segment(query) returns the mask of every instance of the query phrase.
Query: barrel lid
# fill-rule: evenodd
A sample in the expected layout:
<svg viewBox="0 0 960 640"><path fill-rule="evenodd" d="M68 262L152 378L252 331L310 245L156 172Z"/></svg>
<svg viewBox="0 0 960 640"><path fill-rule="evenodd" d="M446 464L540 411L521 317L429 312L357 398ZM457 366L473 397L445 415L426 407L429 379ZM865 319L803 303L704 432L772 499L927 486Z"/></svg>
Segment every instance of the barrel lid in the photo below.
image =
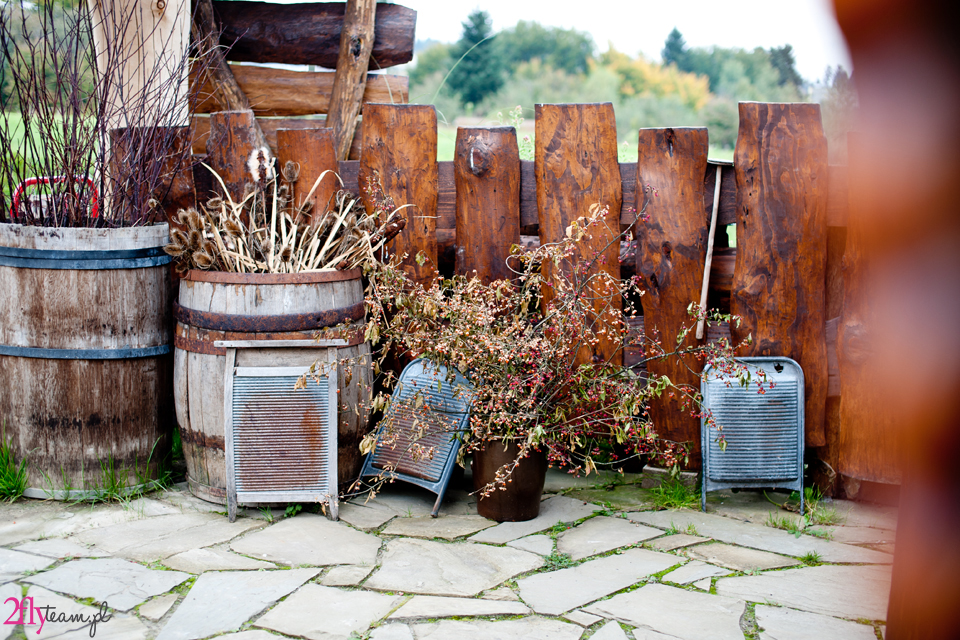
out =
<svg viewBox="0 0 960 640"><path fill-rule="evenodd" d="M9 223L0 223L0 246L25 249L68 251L97 251L126 250L159 247L169 243L169 225L166 223L144 226L113 228L63 227L47 227Z"/></svg>

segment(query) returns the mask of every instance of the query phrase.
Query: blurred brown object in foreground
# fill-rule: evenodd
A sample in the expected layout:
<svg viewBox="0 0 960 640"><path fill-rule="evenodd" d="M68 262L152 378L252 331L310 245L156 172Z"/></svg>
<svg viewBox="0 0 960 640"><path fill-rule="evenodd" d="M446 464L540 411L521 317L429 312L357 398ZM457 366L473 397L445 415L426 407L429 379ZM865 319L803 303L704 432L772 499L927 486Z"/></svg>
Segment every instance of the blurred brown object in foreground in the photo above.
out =
<svg viewBox="0 0 960 640"><path fill-rule="evenodd" d="M886 636L887 640L960 638L960 362L960 173L960 44L949 3L900 0L835 0L837 18L850 46L860 104L861 152L858 164L851 159L851 190L856 185L860 200L856 208L866 216L864 241L868 251L871 302L877 326L871 328L871 357L886 368L884 396L889 400L888 408L902 429L904 477Z"/></svg>

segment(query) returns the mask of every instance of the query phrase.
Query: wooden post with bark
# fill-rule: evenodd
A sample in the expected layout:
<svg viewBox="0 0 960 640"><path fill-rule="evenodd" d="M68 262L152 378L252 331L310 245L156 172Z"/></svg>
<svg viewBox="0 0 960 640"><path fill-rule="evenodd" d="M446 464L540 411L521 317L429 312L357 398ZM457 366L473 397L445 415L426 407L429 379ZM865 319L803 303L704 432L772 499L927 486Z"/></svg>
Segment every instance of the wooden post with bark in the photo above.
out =
<svg viewBox="0 0 960 640"><path fill-rule="evenodd" d="M752 344L741 351L740 356L784 356L794 358L802 367L805 380L805 426L807 447L825 445L824 422L828 382L825 327L826 222L828 177L826 140L823 133L819 105L741 102L739 131L735 155L735 169L737 188L737 252L730 311L743 319L739 327L731 326L732 337L738 342L752 335Z"/></svg>
<svg viewBox="0 0 960 640"><path fill-rule="evenodd" d="M387 245L390 254L408 254L404 263L407 273L415 280L423 284L431 282L436 272L437 256L436 218L438 187L437 139L437 121L435 108L431 105L367 104L364 116L363 139L358 179L361 197L369 213L374 206L365 190L369 180L379 180L386 195L393 198L397 206L412 205L401 212L409 220L402 232ZM416 255L422 251L427 261L421 265L416 262Z"/></svg>
<svg viewBox="0 0 960 640"><path fill-rule="evenodd" d="M336 173L338 168L333 130L328 128L301 129L299 130L283 129L277 130L277 167L283 180L287 180L286 165L289 161L295 164L297 179L292 185L292 194L294 205L300 207L318 179L326 171L330 171L323 178L311 197L312 207L311 216L315 222L333 205L333 198L340 186Z"/></svg>
<svg viewBox="0 0 960 640"><path fill-rule="evenodd" d="M559 241L566 236L566 229L579 218L591 216L591 205L598 205L607 212L601 223L590 230L592 238L581 242L576 260L596 261L587 277L602 271L619 281L619 226L622 192L617 152L616 122L612 103L536 105L535 168L540 241L544 243ZM578 355L578 362L611 362L617 365L622 363L622 344L616 336L600 335L596 346L584 343ZM607 319L621 320L622 301L619 294L609 295L600 284L584 294L592 299L594 319L608 313ZM545 305L550 303L552 297L548 289L543 297ZM550 266L545 264L548 279Z"/></svg>
<svg viewBox="0 0 960 640"><path fill-rule="evenodd" d="M338 59L327 121L327 126L334 130L337 157L341 160L347 160L361 106L366 84L368 66L373 47L376 6L376 0L347 0L340 42Z"/></svg>
<svg viewBox="0 0 960 640"><path fill-rule="evenodd" d="M520 163L516 132L513 127L471 128L460 127L457 132L456 151L454 163L456 188L456 273L470 276L473 272L485 283L498 279L510 279L515 275L507 265L511 246L520 243Z"/></svg>
<svg viewBox="0 0 960 640"><path fill-rule="evenodd" d="M636 267L645 293L642 300L648 356L656 339L665 352L698 346L698 342L692 330L680 346L676 342L681 327L692 325L687 307L700 298L702 270L706 255L707 233L703 207L704 178L707 166L708 136L706 128L640 129L636 189L636 201L640 211L646 205L644 219L638 219L635 229L637 240ZM700 423L678 397L665 396L651 400L650 415L659 436L670 441L691 443L689 469L700 469ZM699 375L702 365L695 357L648 360L647 368L650 373L667 376L672 382L699 390Z"/></svg>

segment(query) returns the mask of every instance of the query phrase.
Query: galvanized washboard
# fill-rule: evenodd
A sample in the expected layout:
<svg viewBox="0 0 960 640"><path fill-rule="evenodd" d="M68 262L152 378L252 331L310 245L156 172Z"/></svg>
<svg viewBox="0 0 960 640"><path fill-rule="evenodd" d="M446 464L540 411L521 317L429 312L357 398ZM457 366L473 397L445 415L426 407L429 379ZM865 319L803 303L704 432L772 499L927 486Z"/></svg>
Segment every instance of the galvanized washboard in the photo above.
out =
<svg viewBox="0 0 960 640"><path fill-rule="evenodd" d="M312 502L325 504L328 518L338 519L338 477L337 462L338 402L337 349L344 341L289 340L285 341L218 341L215 346L226 347L226 374L224 384L225 451L228 516L231 522L235 521L237 505L284 502ZM310 370L308 366L237 366L237 349L282 348L283 347L316 348L317 366L313 376L308 376L305 388L295 389L297 380Z"/></svg>
<svg viewBox="0 0 960 640"><path fill-rule="evenodd" d="M736 379L722 378L709 366L704 370L701 385L704 405L723 429L726 451L720 449L717 431L708 427L705 417L701 419L701 438L703 453L702 509L706 510L706 492L717 489L761 487L793 489L801 495L800 509L803 514L804 396L804 379L801 367L794 360L783 357L750 357L737 359L748 366L753 381L762 368L774 388L766 388L763 394L758 393L758 386L752 382L743 388Z"/></svg>
<svg viewBox="0 0 960 640"><path fill-rule="evenodd" d="M392 398L388 416L382 421L378 431L375 449L367 456L360 477L382 475L415 484L437 494L431 516L437 517L453 468L460 445L458 435L468 424L473 385L455 370L450 380L448 367L437 366L426 360L418 359L407 365L402 372Z"/></svg>

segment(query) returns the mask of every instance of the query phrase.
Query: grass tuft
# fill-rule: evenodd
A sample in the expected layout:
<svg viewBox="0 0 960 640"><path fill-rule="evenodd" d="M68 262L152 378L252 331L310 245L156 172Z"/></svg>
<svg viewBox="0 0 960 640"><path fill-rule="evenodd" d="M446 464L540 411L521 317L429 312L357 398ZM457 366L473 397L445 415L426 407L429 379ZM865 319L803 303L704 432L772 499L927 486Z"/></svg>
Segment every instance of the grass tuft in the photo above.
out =
<svg viewBox="0 0 960 640"><path fill-rule="evenodd" d="M27 458L22 459L18 465L15 460L12 451L12 447L6 436L4 420L3 426L0 430L0 499L11 502L22 496L27 486Z"/></svg>
<svg viewBox="0 0 960 640"><path fill-rule="evenodd" d="M676 509L685 508L696 509L700 503L700 496L697 490L686 485L674 478L668 478L650 490L651 497L657 509Z"/></svg>

